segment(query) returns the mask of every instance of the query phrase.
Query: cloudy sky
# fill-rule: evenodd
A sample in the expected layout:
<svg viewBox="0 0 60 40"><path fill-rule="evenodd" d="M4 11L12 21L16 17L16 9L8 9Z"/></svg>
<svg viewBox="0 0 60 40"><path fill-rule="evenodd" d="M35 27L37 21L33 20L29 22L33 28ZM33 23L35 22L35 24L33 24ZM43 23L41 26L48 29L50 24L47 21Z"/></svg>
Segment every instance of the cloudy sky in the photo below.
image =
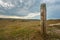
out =
<svg viewBox="0 0 60 40"><path fill-rule="evenodd" d="M60 0L0 0L0 18L15 18L19 19L17 18L22 19L40 19L40 6L42 3L46 3L47 7L47 19L60 19Z"/></svg>

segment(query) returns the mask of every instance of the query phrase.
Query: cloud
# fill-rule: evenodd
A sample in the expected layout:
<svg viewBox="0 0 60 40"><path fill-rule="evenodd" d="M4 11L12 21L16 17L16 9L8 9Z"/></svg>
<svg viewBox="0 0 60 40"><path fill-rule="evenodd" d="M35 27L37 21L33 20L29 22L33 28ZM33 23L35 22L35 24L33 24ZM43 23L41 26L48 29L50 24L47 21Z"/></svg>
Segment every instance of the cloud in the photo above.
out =
<svg viewBox="0 0 60 40"><path fill-rule="evenodd" d="M15 16L12 16L0 15L0 18L16 18L19 19L24 17Z"/></svg>
<svg viewBox="0 0 60 40"><path fill-rule="evenodd" d="M0 1L0 5L5 8L8 8L9 6L9 9L13 7L14 7L14 5L10 3L4 2L1 0Z"/></svg>
<svg viewBox="0 0 60 40"><path fill-rule="evenodd" d="M60 0L41 0L41 3L46 3L51 4L49 3L53 4L52 3L60 2Z"/></svg>
<svg viewBox="0 0 60 40"><path fill-rule="evenodd" d="M54 0L50 1L52 0L43 0L44 3L54 3L56 1Z"/></svg>
<svg viewBox="0 0 60 40"><path fill-rule="evenodd" d="M26 16L21 17L19 16L12 16L0 15L0 18L10 18L21 19L31 19L35 17L36 16L40 15L40 13L31 13Z"/></svg>
<svg viewBox="0 0 60 40"><path fill-rule="evenodd" d="M4 14L0 13L0 14L2 14L2 15L11 15L12 16L12 15L22 16L23 15L23 16L28 14L31 13L30 9L34 10L31 7L35 4L36 0L15 0L13 1L13 0L0 0L0 10L4 11L5 13L3 13ZM1 12L1 11L0 11Z"/></svg>
<svg viewBox="0 0 60 40"><path fill-rule="evenodd" d="M59 19L60 17L60 10L59 12L60 8L60 5L56 4L58 5L52 5L47 7L47 18L50 19Z"/></svg>
<svg viewBox="0 0 60 40"><path fill-rule="evenodd" d="M36 16L39 16L41 14L39 13L31 13L24 17L24 18L28 19L33 18Z"/></svg>
<svg viewBox="0 0 60 40"><path fill-rule="evenodd" d="M54 10L52 11L60 9L60 5L56 4L58 5L53 5L46 7L50 10Z"/></svg>
<svg viewBox="0 0 60 40"><path fill-rule="evenodd" d="M59 14L60 16L60 10L59 12L60 8L60 0L41 0L41 3L46 3L47 13L47 19L59 19L60 18Z"/></svg>
<svg viewBox="0 0 60 40"><path fill-rule="evenodd" d="M2 12L4 11L4 13L0 13L2 16L0 16L0 17L6 17L6 18L23 18L24 19L36 18L36 16L39 16L40 14L39 12L40 12L40 3L46 3L47 4L47 14L49 18L53 18L53 14L56 15L54 12L57 12L60 9L60 4L58 2L60 2L60 0L15 0L13 1L13 0L0 0L0 10ZM5 16L5 15L10 15L10 16ZM4 10L4 8L8 10ZM57 15L59 15L58 12ZM5 7L3 8L3 7ZM2 7L1 6L2 6ZM23 16L22 16L23 15Z"/></svg>
<svg viewBox="0 0 60 40"><path fill-rule="evenodd" d="M22 1L24 0L20 0L20 3L24 2Z"/></svg>
<svg viewBox="0 0 60 40"><path fill-rule="evenodd" d="M29 9L31 7L35 4L36 0L23 0L24 6L23 8L25 9Z"/></svg>

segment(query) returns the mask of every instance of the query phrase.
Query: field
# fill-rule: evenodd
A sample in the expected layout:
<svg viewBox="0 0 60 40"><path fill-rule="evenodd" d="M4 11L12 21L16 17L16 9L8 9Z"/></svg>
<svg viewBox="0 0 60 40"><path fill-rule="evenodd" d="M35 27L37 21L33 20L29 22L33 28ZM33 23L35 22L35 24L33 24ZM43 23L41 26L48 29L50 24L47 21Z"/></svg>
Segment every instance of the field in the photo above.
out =
<svg viewBox="0 0 60 40"><path fill-rule="evenodd" d="M41 33L40 30L41 32L40 20L31 20L33 19L29 20L17 19L0 19L0 40L42 40L43 39L41 35ZM49 39L54 40L58 40L56 39L60 40L60 31L59 28L60 30L60 25L56 26L58 25L50 26L48 25L52 24L55 24L60 23L60 20L48 20L47 23L47 33L49 37Z"/></svg>

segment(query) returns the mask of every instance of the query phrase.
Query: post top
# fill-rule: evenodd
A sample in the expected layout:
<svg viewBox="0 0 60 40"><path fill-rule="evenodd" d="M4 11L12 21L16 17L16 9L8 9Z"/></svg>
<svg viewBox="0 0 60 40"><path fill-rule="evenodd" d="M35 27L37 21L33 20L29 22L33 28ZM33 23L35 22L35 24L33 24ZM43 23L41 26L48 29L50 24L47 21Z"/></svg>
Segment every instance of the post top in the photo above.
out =
<svg viewBox="0 0 60 40"><path fill-rule="evenodd" d="M46 7L46 3L42 3L41 6L42 7Z"/></svg>

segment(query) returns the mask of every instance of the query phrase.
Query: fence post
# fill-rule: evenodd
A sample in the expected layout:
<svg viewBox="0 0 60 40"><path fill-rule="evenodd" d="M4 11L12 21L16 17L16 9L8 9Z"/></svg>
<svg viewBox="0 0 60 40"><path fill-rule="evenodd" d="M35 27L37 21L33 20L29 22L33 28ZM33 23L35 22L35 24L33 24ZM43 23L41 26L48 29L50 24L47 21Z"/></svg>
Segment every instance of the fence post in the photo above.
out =
<svg viewBox="0 0 60 40"><path fill-rule="evenodd" d="M41 31L43 39L44 40L46 40L46 4L44 3L42 4L41 5Z"/></svg>

